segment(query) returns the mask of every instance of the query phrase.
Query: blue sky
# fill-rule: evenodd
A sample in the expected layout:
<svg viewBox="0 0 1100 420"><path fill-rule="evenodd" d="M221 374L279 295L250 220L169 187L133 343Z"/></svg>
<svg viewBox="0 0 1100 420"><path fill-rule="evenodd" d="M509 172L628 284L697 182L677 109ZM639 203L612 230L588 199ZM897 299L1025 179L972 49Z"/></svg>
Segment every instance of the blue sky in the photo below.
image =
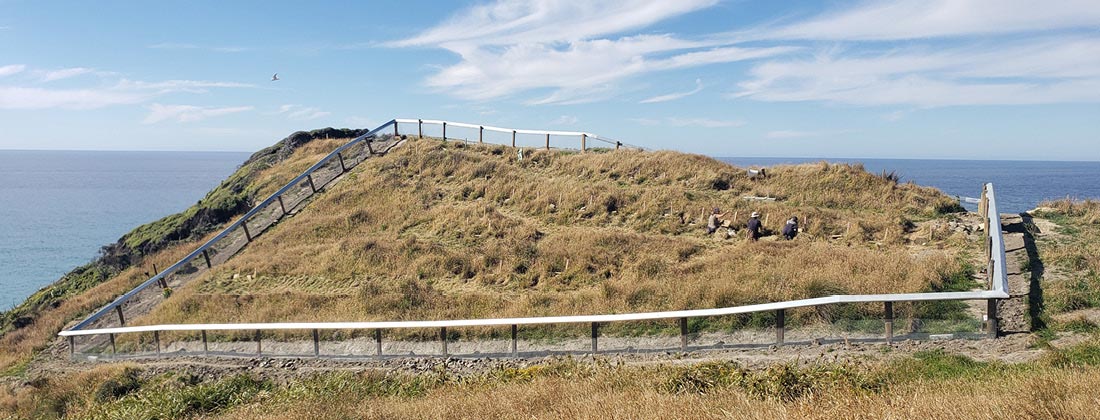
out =
<svg viewBox="0 0 1100 420"><path fill-rule="evenodd" d="M727 156L1100 160L1100 1L941 0L786 2L691 0L423 2L313 2L140 1L62 2L0 0L0 149L211 150L254 151L295 131L329 126L372 128L392 118L440 119L516 128L586 131L653 148Z"/></svg>

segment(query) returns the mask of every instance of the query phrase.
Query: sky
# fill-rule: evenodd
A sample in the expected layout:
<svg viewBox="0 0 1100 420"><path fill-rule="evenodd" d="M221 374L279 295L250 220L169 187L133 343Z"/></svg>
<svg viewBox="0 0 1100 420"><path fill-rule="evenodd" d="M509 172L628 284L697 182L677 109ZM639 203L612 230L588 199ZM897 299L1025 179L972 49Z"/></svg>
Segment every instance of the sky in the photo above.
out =
<svg viewBox="0 0 1100 420"><path fill-rule="evenodd" d="M794 1L682 0L307 2L253 1L46 1L0 0L0 149L255 151L296 131L325 127L373 128L395 118L438 119L513 128L584 131L650 148L733 157L908 158L1100 161L1100 2L1095 0L1033 1L1003 0Z"/></svg>

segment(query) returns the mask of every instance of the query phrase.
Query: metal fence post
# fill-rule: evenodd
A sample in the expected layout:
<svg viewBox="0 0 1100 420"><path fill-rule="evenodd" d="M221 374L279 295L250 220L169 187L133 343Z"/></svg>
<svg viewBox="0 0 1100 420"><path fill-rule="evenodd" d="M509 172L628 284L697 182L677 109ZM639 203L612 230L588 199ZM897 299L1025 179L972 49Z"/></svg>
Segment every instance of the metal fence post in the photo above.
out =
<svg viewBox="0 0 1100 420"><path fill-rule="evenodd" d="M109 338L111 347L111 351L112 355L117 355L117 348L115 340L115 336L113 333L109 334Z"/></svg>
<svg viewBox="0 0 1100 420"><path fill-rule="evenodd" d="M785 309L777 309L776 312L776 344L780 345L784 344L785 338Z"/></svg>
<svg viewBox="0 0 1100 420"><path fill-rule="evenodd" d="M550 150L550 134L546 134L546 146L545 144L546 150Z"/></svg>
<svg viewBox="0 0 1100 420"><path fill-rule="evenodd" d="M884 310L885 338L888 343L892 341L893 335L894 314L892 302L888 301L884 303Z"/></svg>
<svg viewBox="0 0 1100 420"><path fill-rule="evenodd" d="M247 242L251 242L253 238L248 228L247 224L247 220L242 220L241 226L243 229L245 233Z"/></svg>
<svg viewBox="0 0 1100 420"><path fill-rule="evenodd" d="M156 353L159 354L161 353L161 344L159 331L154 331L154 339L156 346Z"/></svg>
<svg viewBox="0 0 1100 420"><path fill-rule="evenodd" d="M287 212L282 196L283 195L279 195L278 197L277 195L277 201L279 202L281 210L282 210L282 214L286 216Z"/></svg>
<svg viewBox="0 0 1100 420"><path fill-rule="evenodd" d="M122 308L121 304L117 305L119 306L115 306L115 309L121 326L125 326L126 322L125 321L125 317Z"/></svg>
<svg viewBox="0 0 1100 420"><path fill-rule="evenodd" d="M423 123L422 119L418 119L418 138L423 138Z"/></svg>
<svg viewBox="0 0 1100 420"><path fill-rule="evenodd" d="M581 136L581 151L584 152L586 151L586 143L587 135L582 133Z"/></svg>
<svg viewBox="0 0 1100 420"><path fill-rule="evenodd" d="M75 340L74 336L69 336L68 339L70 357L73 357L75 354Z"/></svg>
<svg viewBox="0 0 1100 420"><path fill-rule="evenodd" d="M483 144L483 136L484 128L483 126L479 126L479 144Z"/></svg>
<svg viewBox="0 0 1100 420"><path fill-rule="evenodd" d="M337 153L337 155L341 168L342 172L347 172L347 169L343 158L341 153Z"/></svg>
<svg viewBox="0 0 1100 420"><path fill-rule="evenodd" d="M374 335L376 347L376 355L380 357L382 354L382 333L381 329L376 329Z"/></svg>
<svg viewBox="0 0 1100 420"><path fill-rule="evenodd" d="M211 261L207 250L205 248L202 253L204 258L204 260L208 268L208 269L213 267L212 266Z"/></svg>
<svg viewBox="0 0 1100 420"><path fill-rule="evenodd" d="M257 351L257 355L262 355L262 345L261 334L261 330L256 330L255 334L255 338Z"/></svg>
<svg viewBox="0 0 1100 420"><path fill-rule="evenodd" d="M448 351L447 344L448 346L447 335L447 327L441 327L440 332L441 347L442 355L444 357L448 356Z"/></svg>
<svg viewBox="0 0 1100 420"><path fill-rule="evenodd" d="M518 357L517 339L518 331L517 325L512 324L511 327L511 351L512 357Z"/></svg>
<svg viewBox="0 0 1100 420"><path fill-rule="evenodd" d="M518 131L514 130L512 132L512 147L515 148L516 146L516 136L517 132Z"/></svg>
<svg viewBox="0 0 1100 420"><path fill-rule="evenodd" d="M307 177L310 186L313 193L315 194L317 193L317 189L315 185L314 181L312 177L312 174L308 174Z"/></svg>
<svg viewBox="0 0 1100 420"><path fill-rule="evenodd" d="M987 333L990 338L996 338L998 334L998 329L999 329L997 317L997 299L987 299Z"/></svg>
<svg viewBox="0 0 1100 420"><path fill-rule="evenodd" d="M399 135L398 123L395 119L394 121L394 137L400 136Z"/></svg>
<svg viewBox="0 0 1100 420"><path fill-rule="evenodd" d="M444 122L442 122L442 137L443 141L446 141L447 140L446 133L446 128L447 124L444 120Z"/></svg>
<svg viewBox="0 0 1100 420"><path fill-rule="evenodd" d="M681 352L687 352L688 342L688 318L680 318L679 320L681 347Z"/></svg>
<svg viewBox="0 0 1100 420"><path fill-rule="evenodd" d="M599 324L595 322L591 322L591 327L592 353L598 353L598 334Z"/></svg>
<svg viewBox="0 0 1100 420"><path fill-rule="evenodd" d="M202 329L201 334L202 341L203 347L203 351L204 355L210 354L209 353L207 334L207 331Z"/></svg>
<svg viewBox="0 0 1100 420"><path fill-rule="evenodd" d="M315 357L319 357L319 334L318 329L313 329L312 332L314 355Z"/></svg>

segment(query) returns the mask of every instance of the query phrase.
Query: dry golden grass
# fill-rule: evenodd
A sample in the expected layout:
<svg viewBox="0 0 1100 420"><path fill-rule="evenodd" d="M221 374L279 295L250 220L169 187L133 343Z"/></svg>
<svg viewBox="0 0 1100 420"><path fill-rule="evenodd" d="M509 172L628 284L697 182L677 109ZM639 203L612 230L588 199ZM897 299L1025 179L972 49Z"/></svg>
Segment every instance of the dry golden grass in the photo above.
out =
<svg viewBox="0 0 1100 420"><path fill-rule="evenodd" d="M1037 237L1039 257L1044 265L1044 275L1041 286L1046 298L1047 315L1052 315L1084 309L1100 307L1100 254L1096 251L1100 245L1100 201L1073 201L1068 199L1042 203L1035 216L1051 220L1060 226L1056 231Z"/></svg>
<svg viewBox="0 0 1100 420"><path fill-rule="evenodd" d="M912 256L902 233L953 204L953 200L932 189L892 182L849 165L814 164L771 168L768 180L749 180L741 170L706 157L669 152L571 153L536 151L517 163L511 148L465 146L431 140L414 140L385 157L366 161L344 181L318 197L298 215L279 224L225 264L177 294L140 323L254 322L425 319L582 314L717 307L849 293L912 292L936 288L943 280L963 269L955 255L958 248ZM717 206L742 224L752 210L764 213L768 228L777 232L790 214L808 222L808 231L794 241L745 242L743 235L730 241L702 234L705 210ZM779 196L780 202L744 202L741 195ZM309 160L295 157L290 161L304 167ZM298 170L278 167L286 175ZM849 231L849 237L828 239Z"/></svg>

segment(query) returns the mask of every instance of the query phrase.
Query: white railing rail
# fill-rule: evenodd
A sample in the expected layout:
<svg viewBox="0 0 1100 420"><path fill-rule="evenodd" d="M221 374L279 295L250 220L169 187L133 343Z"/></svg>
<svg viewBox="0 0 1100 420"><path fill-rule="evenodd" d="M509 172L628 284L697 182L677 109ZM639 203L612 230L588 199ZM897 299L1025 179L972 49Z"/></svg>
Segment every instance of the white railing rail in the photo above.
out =
<svg viewBox="0 0 1100 420"><path fill-rule="evenodd" d="M640 150L647 150L640 146L627 144L620 141L588 132L518 129L440 120L420 119L394 119L394 134L400 134L400 125L414 125L418 128L416 134L420 137L424 136L424 125L442 127L442 140L448 140L446 127L457 127L478 130L478 142L486 142L484 135L485 131L508 134L512 135L510 146L515 147L517 134L545 136L544 148L548 149L552 148L550 136L578 137L579 141L577 150L585 151L589 148L587 143L588 139L601 142L619 149L623 147Z"/></svg>
<svg viewBox="0 0 1100 420"><path fill-rule="evenodd" d="M989 289L980 291L853 295L837 295L808 299L720 308L636 313L514 318L405 321L321 322L146 325L91 329L79 328L91 321L87 320L70 330L60 331L59 336L68 337L71 352L75 351L74 337L108 335L113 346L115 335L154 332L159 347L159 333L173 331L201 331L205 348L206 331L257 331L257 341L261 330L313 330L315 353L317 348L317 330L375 330L378 341L382 329L409 329L440 328L444 352L446 354L446 328L512 326L512 349L515 354L516 327L522 325L567 324L590 324L592 328L592 350L596 351L597 330L599 323L679 319L682 348L687 349L687 319L774 311L776 315L776 343L783 343L785 310L789 309L837 304L883 303L886 339L892 337L893 304L900 302L982 300L988 301L986 332L995 337L998 330L996 309L997 300L1009 298L1004 245L1000 220L992 184L984 184L981 208L987 235ZM399 124L405 123L450 125L517 133L521 131L495 127L430 120L394 119L352 142L372 137L392 124L396 134ZM523 130L523 132L544 135L590 135L586 133ZM124 300L120 298L88 319L93 320L107 311L116 303ZM267 199L266 204L294 184L294 180L289 185ZM201 247L184 259L196 257L203 248ZM241 220L230 227L236 226L249 217L247 213ZM220 235L203 246L204 247L219 239ZM154 282L155 277L146 282L145 286ZM349 146L351 142L332 154ZM319 167L325 160L314 166Z"/></svg>

